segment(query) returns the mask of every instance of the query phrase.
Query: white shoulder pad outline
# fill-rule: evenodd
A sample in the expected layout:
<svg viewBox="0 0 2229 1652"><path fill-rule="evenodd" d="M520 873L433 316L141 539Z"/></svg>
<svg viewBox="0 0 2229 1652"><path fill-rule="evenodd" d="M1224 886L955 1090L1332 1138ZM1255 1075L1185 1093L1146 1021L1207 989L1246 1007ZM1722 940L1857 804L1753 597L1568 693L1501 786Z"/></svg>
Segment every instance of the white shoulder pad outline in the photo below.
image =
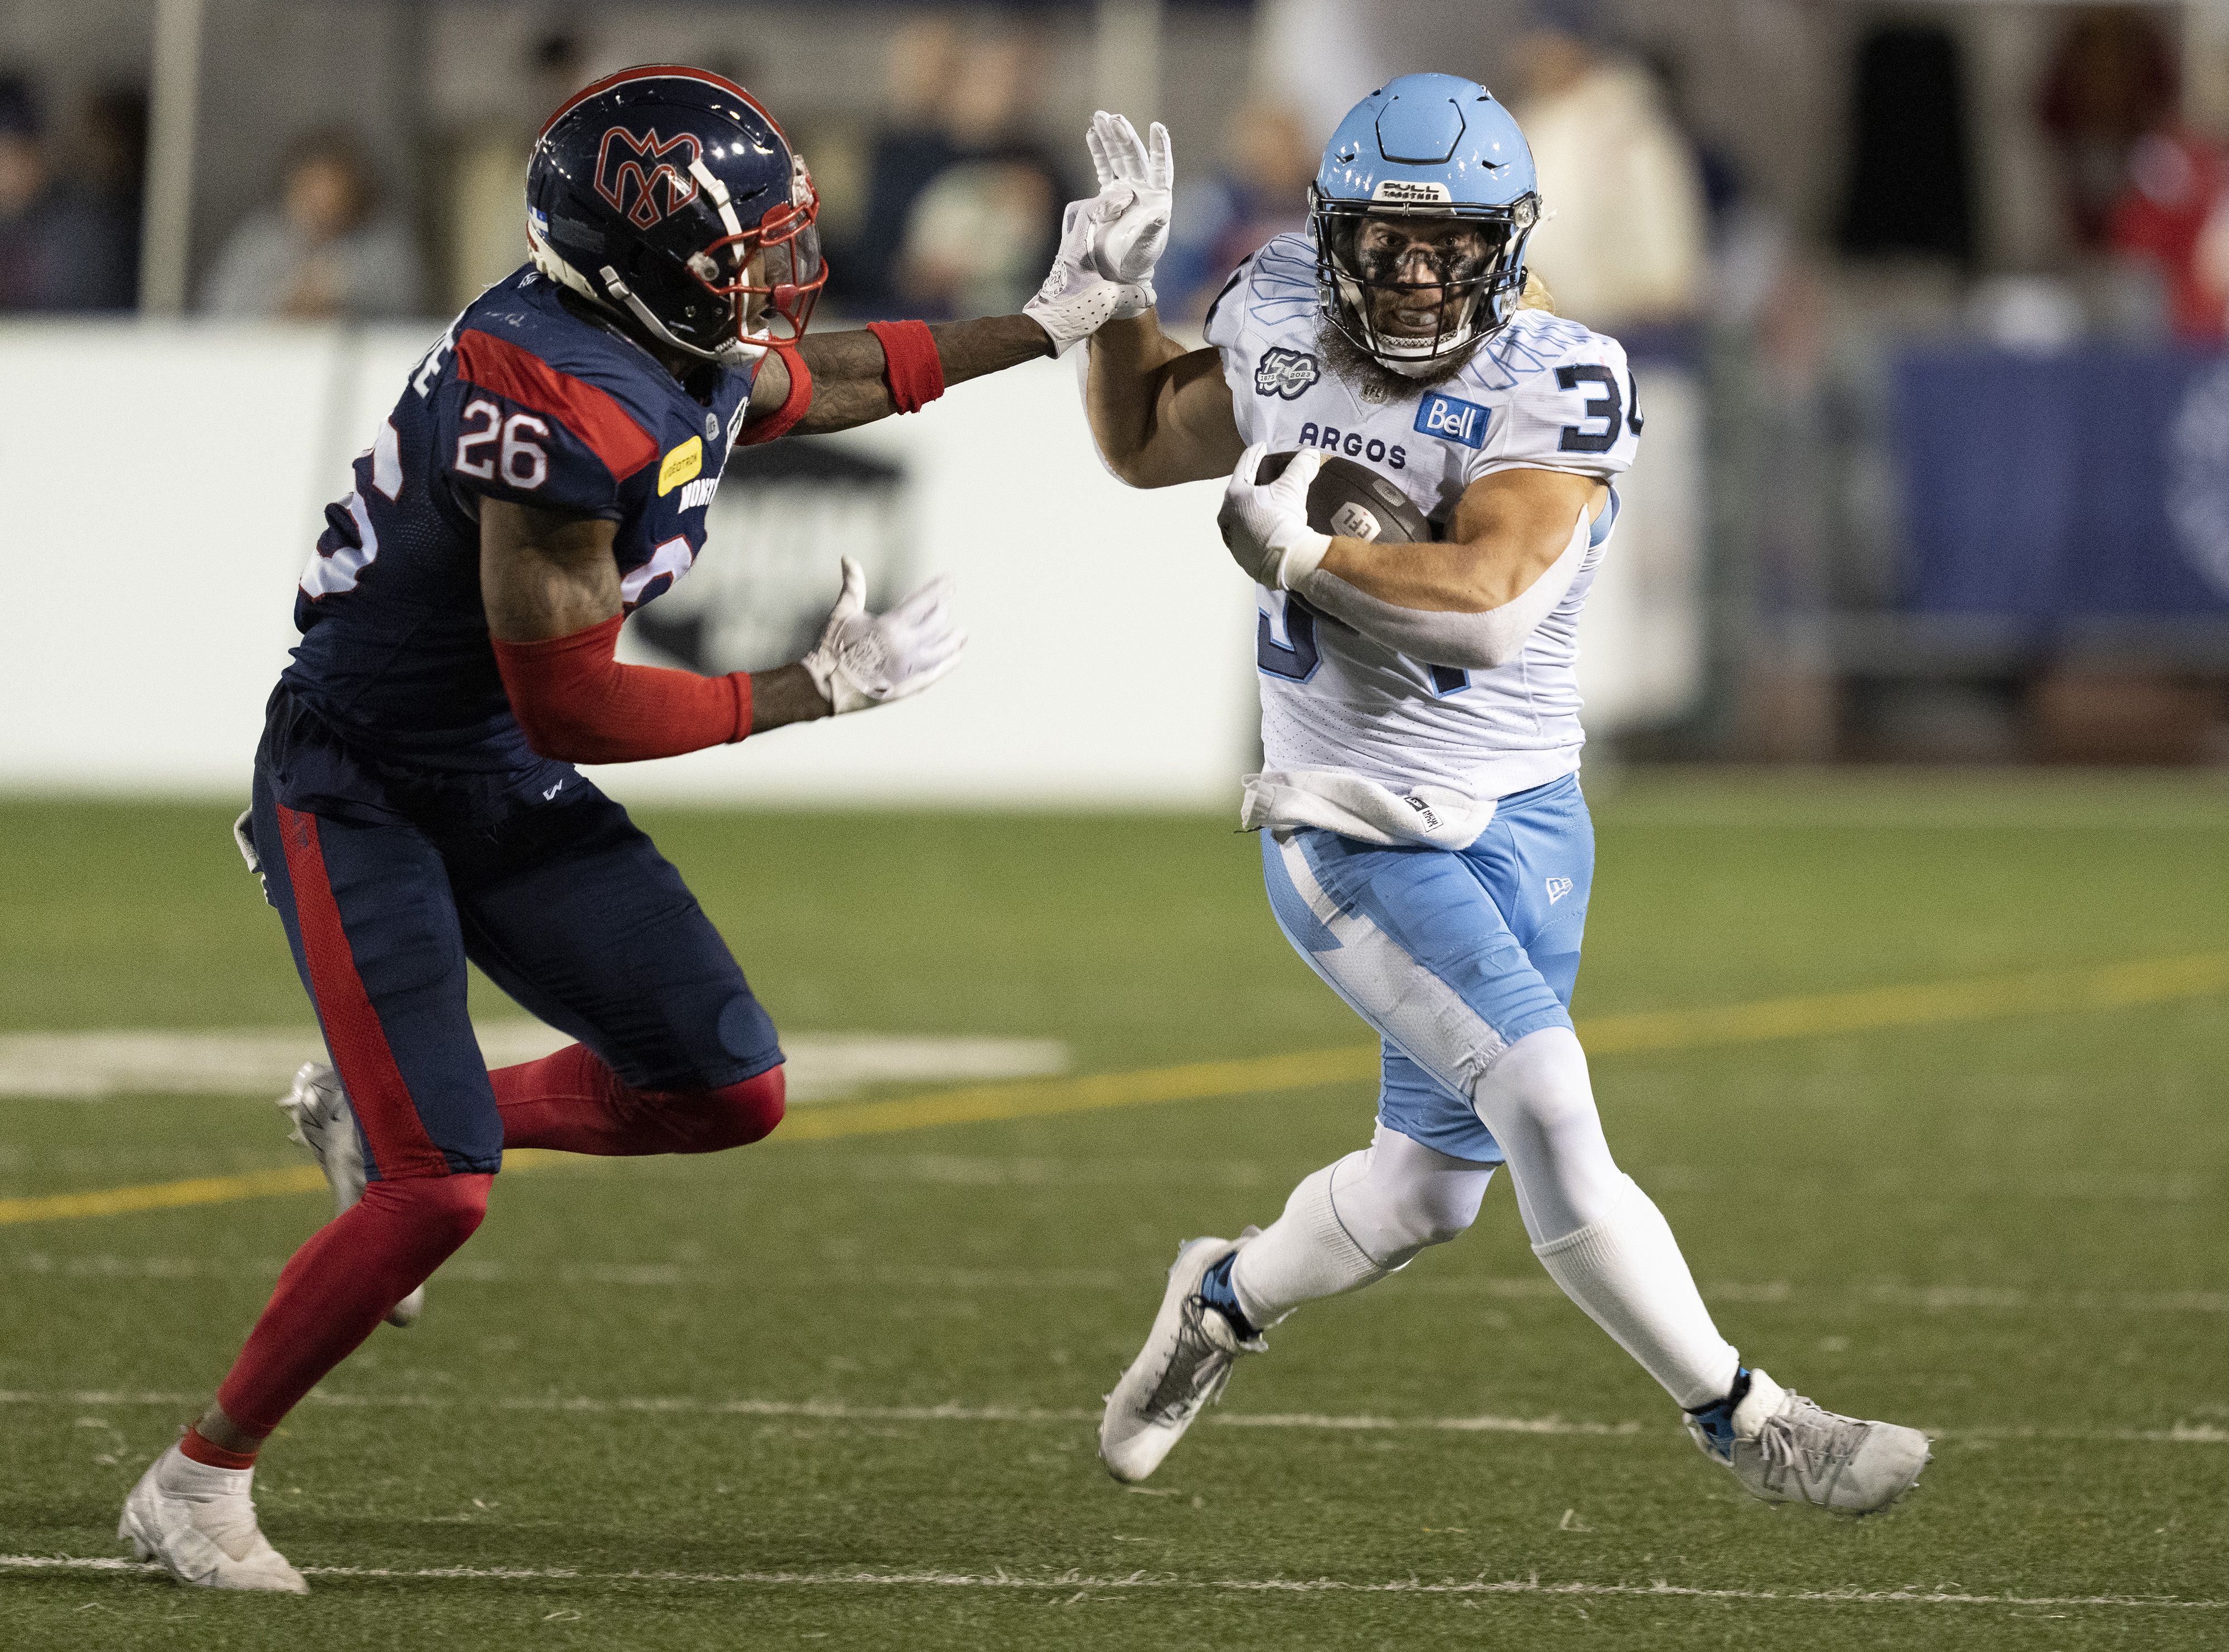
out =
<svg viewBox="0 0 2229 1652"><path fill-rule="evenodd" d="M1572 361L1575 356L1590 353L1590 347L1609 346L1623 363L1623 348L1609 335L1598 333L1576 321L1537 310L1519 311L1504 327L1490 337L1457 377L1472 378L1485 390L1504 393L1515 391L1528 380Z"/></svg>
<svg viewBox="0 0 2229 1652"><path fill-rule="evenodd" d="M1628 470L1635 460L1641 428L1634 372L1617 339L1541 312L1525 312L1464 370L1506 402L1494 433L1465 472L1465 485L1510 469L1536 469L1587 476L1606 482Z"/></svg>
<svg viewBox="0 0 2229 1652"><path fill-rule="evenodd" d="M1314 312L1318 303L1314 247L1303 236L1289 234L1275 236L1239 263L1209 309L1204 331L1206 344L1224 351L1240 346L1249 326L1262 331L1275 331Z"/></svg>

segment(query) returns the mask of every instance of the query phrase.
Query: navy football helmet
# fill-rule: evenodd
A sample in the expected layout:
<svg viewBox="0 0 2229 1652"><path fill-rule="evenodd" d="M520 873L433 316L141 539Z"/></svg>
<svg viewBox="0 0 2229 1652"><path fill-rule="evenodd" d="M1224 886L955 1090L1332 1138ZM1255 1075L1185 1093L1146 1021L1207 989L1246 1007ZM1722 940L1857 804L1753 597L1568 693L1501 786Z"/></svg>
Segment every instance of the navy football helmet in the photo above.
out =
<svg viewBox="0 0 2229 1652"><path fill-rule="evenodd" d="M736 366L802 334L826 276L815 224L819 202L808 173L771 115L739 85L684 65L648 65L626 69L588 86L565 102L547 121L531 152L525 186L529 237L535 264L548 276L599 304L626 312L659 341L697 357Z"/></svg>
<svg viewBox="0 0 2229 1652"><path fill-rule="evenodd" d="M1513 119L1483 86L1445 74L1412 74L1391 81L1350 110L1333 136L1310 191L1310 217L1317 246L1320 299L1328 318L1356 346L1392 371L1426 376L1506 322L1524 289L1526 242L1541 216L1530 148ZM1388 326L1387 311L1398 316L1409 294L1417 299L1411 326Z"/></svg>

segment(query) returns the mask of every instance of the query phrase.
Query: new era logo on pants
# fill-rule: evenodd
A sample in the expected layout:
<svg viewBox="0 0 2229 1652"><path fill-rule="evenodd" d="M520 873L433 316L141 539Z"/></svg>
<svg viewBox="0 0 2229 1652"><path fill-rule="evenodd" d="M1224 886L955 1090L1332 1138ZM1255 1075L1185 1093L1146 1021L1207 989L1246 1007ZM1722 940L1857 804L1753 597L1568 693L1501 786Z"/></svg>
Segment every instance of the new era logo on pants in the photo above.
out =
<svg viewBox="0 0 2229 1652"><path fill-rule="evenodd" d="M1565 877L1550 877L1545 880L1545 888L1551 905L1558 902L1571 891L1573 886L1571 879Z"/></svg>

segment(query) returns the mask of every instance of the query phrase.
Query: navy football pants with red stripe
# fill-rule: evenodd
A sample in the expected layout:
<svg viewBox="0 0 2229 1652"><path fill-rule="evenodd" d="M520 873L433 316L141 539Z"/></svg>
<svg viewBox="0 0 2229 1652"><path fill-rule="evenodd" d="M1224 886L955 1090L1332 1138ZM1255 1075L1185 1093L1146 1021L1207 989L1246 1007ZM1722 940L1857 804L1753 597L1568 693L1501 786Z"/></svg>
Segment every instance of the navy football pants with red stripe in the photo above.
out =
<svg viewBox="0 0 2229 1652"><path fill-rule="evenodd" d="M774 1031L729 951L677 872L620 807L584 780L570 782L562 799L516 810L499 821L459 818L453 826L360 824L286 807L259 767L254 797L254 838L267 885L355 1110L373 1180L496 1171L505 1125L466 1012L467 959L530 1012L586 1046L562 1078L640 1116L664 1102L682 1112L781 1064ZM692 1151L687 1121L678 1119L670 1140L653 1132L637 1147L581 1146L583 1151ZM714 1131L703 1146L733 1145L739 1137Z"/></svg>
<svg viewBox="0 0 2229 1652"><path fill-rule="evenodd" d="M457 813L454 826L359 824L281 805L259 764L252 816L256 853L352 1105L372 1181L361 1202L319 1230L286 1265L271 1301L217 1393L223 1414L247 1439L259 1440L477 1229L505 1142L608 1154L711 1151L760 1139L782 1115L781 1052L737 965L675 871L620 807L583 781L569 798L524 803L498 816ZM540 1017L581 1041L545 1058L491 1074L485 1067L466 1012L467 958ZM183 1449L238 1467L196 1431Z"/></svg>

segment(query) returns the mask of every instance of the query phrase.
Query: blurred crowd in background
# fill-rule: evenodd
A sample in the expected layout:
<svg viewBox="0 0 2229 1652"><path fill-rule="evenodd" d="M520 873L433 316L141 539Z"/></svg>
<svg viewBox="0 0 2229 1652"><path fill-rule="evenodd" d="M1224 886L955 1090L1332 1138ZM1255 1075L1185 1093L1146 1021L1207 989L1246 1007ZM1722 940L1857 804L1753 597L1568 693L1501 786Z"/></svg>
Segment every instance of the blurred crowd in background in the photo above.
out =
<svg viewBox="0 0 2229 1652"><path fill-rule="evenodd" d="M2229 755L2229 377L2210 389L2189 364L2229 340L2229 0L2116 6L1968 0L1028 0L968 8L885 0L612 4L204 0L223 38L196 189L186 309L211 316L355 320L447 315L523 261L522 171L539 121L573 89L626 63L680 55L748 85L788 128L819 182L832 274L825 314L935 318L1016 309L1044 275L1064 202L1090 189L1082 121L1120 84L1175 127L1179 183L1172 243L1158 280L1165 320L1195 325L1237 262L1274 235L1304 226L1307 187L1337 113L1381 78L1428 66L1483 78L1512 105L1532 144L1548 216L1532 254L1561 312L1622 338L1635 358L1703 386L1714 686L1687 748L1779 756ZM131 311L138 283L149 95L144 76L45 69L0 22L0 313ZM2102 529L2082 514L2111 492L2025 486L2107 464L2111 409L2149 445L2111 466L2143 496ZM322 36L364 57L360 98L256 76L254 48L318 63ZM1109 10L1152 18L1159 56L1125 83L1105 56ZM2136 561L2110 591L2077 564L2126 539ZM2101 396L2097 351L2152 352ZM2174 538L2174 569L2142 572L2145 543ZM2049 519L1969 502L2049 497Z"/></svg>
<svg viewBox="0 0 2229 1652"><path fill-rule="evenodd" d="M2052 257L2026 271L1984 271L1970 92L1956 29L1902 7L1863 30L1843 92L1846 174L1821 257L1834 261L1932 260L1962 275L2074 276L2079 298L2033 286L1995 296L2001 330L2106 325L2214 341L2229 327L2229 148L2186 119L2174 7L2055 6L2027 106L2056 164ZM881 77L878 119L817 108L757 68L750 10L740 8L734 47L710 64L749 85L800 137L823 187L836 306L858 314L946 316L1011 308L1042 276L1064 201L1087 189L1083 156L1044 93L1047 46L1063 24L1059 8L982 10L916 6L877 37L863 33L858 70ZM192 274L193 306L209 314L314 318L446 314L523 257L518 190L536 113L632 54L620 19L553 12L513 67L511 112L431 134L430 189L341 119L284 134L258 205L226 228ZM1529 132L1552 217L1535 248L1564 309L1599 326L1691 318L1701 309L1711 257L1753 232L1743 166L1686 92L1693 42L1648 32L1649 6L1545 0L1492 9L1495 56L1515 73L1500 89ZM58 106L35 66L0 66L0 312L115 312L134 308L149 92L139 80L105 83ZM1175 242L1160 282L1166 314L1195 319L1235 264L1272 235L1300 227L1326 122L1258 84L1227 86L1219 129L1185 131Z"/></svg>

